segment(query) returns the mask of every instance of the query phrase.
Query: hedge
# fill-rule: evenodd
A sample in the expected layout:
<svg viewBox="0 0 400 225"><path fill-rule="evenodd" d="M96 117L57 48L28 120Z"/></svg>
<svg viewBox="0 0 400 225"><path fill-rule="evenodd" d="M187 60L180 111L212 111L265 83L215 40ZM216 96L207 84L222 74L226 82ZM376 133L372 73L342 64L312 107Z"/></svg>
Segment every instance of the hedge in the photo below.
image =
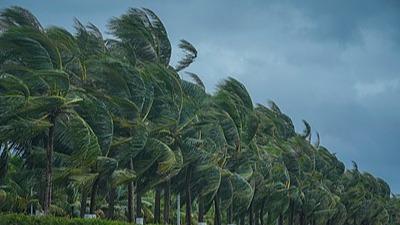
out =
<svg viewBox="0 0 400 225"><path fill-rule="evenodd" d="M30 216L22 214L0 214L0 225L133 225L126 222L116 221L97 219L93 219L71 218L62 217L42 216Z"/></svg>

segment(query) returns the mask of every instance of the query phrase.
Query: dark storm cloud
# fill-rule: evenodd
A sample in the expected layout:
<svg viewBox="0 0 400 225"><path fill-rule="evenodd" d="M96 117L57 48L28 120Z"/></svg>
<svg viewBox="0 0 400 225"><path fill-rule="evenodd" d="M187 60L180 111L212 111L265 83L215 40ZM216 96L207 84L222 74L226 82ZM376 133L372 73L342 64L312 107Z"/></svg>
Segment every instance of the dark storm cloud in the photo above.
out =
<svg viewBox="0 0 400 225"><path fill-rule="evenodd" d="M190 70L201 75L209 91L213 91L217 82L228 76L233 76L245 83L255 102L265 103L270 99L274 100L294 121L298 130L302 130L301 119L305 119L311 123L314 130L321 134L323 145L327 147L349 166L352 159L358 162L360 169L368 171L387 180L395 192L400 192L400 179L396 173L400 168L397 162L400 157L399 147L400 107L398 100L400 96L400 2L395 0L379 1L367 0L351 1L347 0L329 1L260 1L211 0L185 1L121 1L92 0L80 1L74 0L59 2L47 0L23 1L0 1L2 7L17 4L28 8L34 12L45 25L54 24L72 28L72 19L76 16L84 22L91 21L105 31L105 25L109 18L120 15L129 7L147 7L155 11L165 23L174 46L182 37L190 41L199 49L199 57ZM181 52L175 49L173 53L175 63Z"/></svg>

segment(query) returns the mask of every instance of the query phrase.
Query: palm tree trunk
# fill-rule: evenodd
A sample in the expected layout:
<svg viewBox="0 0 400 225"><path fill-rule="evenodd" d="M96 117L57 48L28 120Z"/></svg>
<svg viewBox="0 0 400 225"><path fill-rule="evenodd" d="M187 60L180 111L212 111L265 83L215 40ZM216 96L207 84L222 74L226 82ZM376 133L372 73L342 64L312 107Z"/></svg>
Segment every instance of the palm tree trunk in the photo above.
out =
<svg viewBox="0 0 400 225"><path fill-rule="evenodd" d="M185 180L186 191L185 196L186 194L186 216L185 214L186 221L186 225L191 225L191 204L192 206L191 195L190 185L191 179L191 166L189 165L186 172L186 182Z"/></svg>
<svg viewBox="0 0 400 225"><path fill-rule="evenodd" d="M177 220L177 225L181 225L181 207L180 194L178 193L176 197L177 203L176 201L177 207L177 212L176 210L177 214L176 213Z"/></svg>
<svg viewBox="0 0 400 225"><path fill-rule="evenodd" d="M253 214L253 200L250 205L248 215L249 213L249 225L253 225L254 223L253 217L254 219Z"/></svg>
<svg viewBox="0 0 400 225"><path fill-rule="evenodd" d="M70 210L70 217L73 218L74 216L74 211L75 209L73 205L71 203ZM33 215L34 211L33 205L31 203L31 215Z"/></svg>
<svg viewBox="0 0 400 225"><path fill-rule="evenodd" d="M159 224L161 221L160 209L161 205L161 189L160 187L156 187L155 194L155 198L154 215L154 223Z"/></svg>
<svg viewBox="0 0 400 225"><path fill-rule="evenodd" d="M214 217L215 223L213 224L217 225L221 225L221 217L219 204L218 195L217 193L214 198L214 205L215 215L215 219Z"/></svg>
<svg viewBox="0 0 400 225"><path fill-rule="evenodd" d="M294 203L292 200L290 203L290 207L289 209L290 211L288 224L291 225L293 225L294 219Z"/></svg>
<svg viewBox="0 0 400 225"><path fill-rule="evenodd" d="M49 209L51 204L52 186L52 169L53 155L54 141L55 121L55 115L51 115L49 121L51 125L49 129L48 136L46 154L46 163L45 182L46 186L45 191L44 214L46 215L49 213Z"/></svg>
<svg viewBox="0 0 400 225"><path fill-rule="evenodd" d="M260 214L260 210L256 210L256 212L254 212L254 219L255 223L253 224L257 225L260 225L259 214Z"/></svg>
<svg viewBox="0 0 400 225"><path fill-rule="evenodd" d="M116 193L116 189L113 187L112 186L109 192L108 205L109 203L108 215L108 219L114 219L115 203Z"/></svg>
<svg viewBox="0 0 400 225"><path fill-rule="evenodd" d="M305 225L305 217L303 212L301 212L300 215L299 221L300 225Z"/></svg>
<svg viewBox="0 0 400 225"><path fill-rule="evenodd" d="M245 215L241 215L243 216L240 216L239 223L241 225L245 225Z"/></svg>
<svg viewBox="0 0 400 225"><path fill-rule="evenodd" d="M93 182L92 189L90 199L90 214L94 214L96 209L96 199L98 186L99 178L95 178L97 179Z"/></svg>
<svg viewBox="0 0 400 225"><path fill-rule="evenodd" d="M164 190L164 209L163 216L164 224L169 224L170 222L170 204L171 200L170 187L170 183L169 179L166 183Z"/></svg>
<svg viewBox="0 0 400 225"><path fill-rule="evenodd" d="M134 219L134 206L133 208L134 202L134 182L132 181L128 183L128 213L127 218L129 223L132 223ZM133 162L132 157L129 162L129 169L133 170Z"/></svg>
<svg viewBox="0 0 400 225"><path fill-rule="evenodd" d="M141 218L143 217L142 214L142 207L141 196L138 190L137 189L136 196L136 216L137 218Z"/></svg>
<svg viewBox="0 0 400 225"><path fill-rule="evenodd" d="M329 219L326 223L326 225L330 225L331 223L331 219Z"/></svg>
<svg viewBox="0 0 400 225"><path fill-rule="evenodd" d="M284 220L283 222L283 216L281 213L278 218L278 225L283 225Z"/></svg>
<svg viewBox="0 0 400 225"><path fill-rule="evenodd" d="M2 186L5 182L5 178L7 174L8 170L8 164L10 157L10 155L8 149L8 145L6 142L4 145L2 154L0 156L0 186ZM1 143L0 145L0 149L2 147Z"/></svg>
<svg viewBox="0 0 400 225"><path fill-rule="evenodd" d="M202 200L200 196L199 195L198 202L198 222L201 223L199 222L204 222L204 207L203 198Z"/></svg>
<svg viewBox="0 0 400 225"><path fill-rule="evenodd" d="M260 224L263 225L264 225L264 212L265 204L265 200L263 200L261 207L259 216Z"/></svg>
<svg viewBox="0 0 400 225"><path fill-rule="evenodd" d="M86 212L86 206L87 194L85 190L84 191L84 187L82 187L81 194L80 210L80 217L83 218Z"/></svg>
<svg viewBox="0 0 400 225"><path fill-rule="evenodd" d="M227 210L227 220L228 224L232 224L233 221L231 220L233 220L232 216L233 218L233 207L234 206L230 205Z"/></svg>

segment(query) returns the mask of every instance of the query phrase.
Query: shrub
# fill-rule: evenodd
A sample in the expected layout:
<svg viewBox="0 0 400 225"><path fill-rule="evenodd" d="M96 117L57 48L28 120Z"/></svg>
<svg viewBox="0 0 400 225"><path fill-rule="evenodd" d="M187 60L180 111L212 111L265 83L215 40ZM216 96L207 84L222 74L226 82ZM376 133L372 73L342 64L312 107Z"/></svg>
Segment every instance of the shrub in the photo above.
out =
<svg viewBox="0 0 400 225"><path fill-rule="evenodd" d="M97 219L93 219L71 218L62 217L44 216L30 216L22 214L0 214L0 225L129 225L129 223L118 221L105 220Z"/></svg>

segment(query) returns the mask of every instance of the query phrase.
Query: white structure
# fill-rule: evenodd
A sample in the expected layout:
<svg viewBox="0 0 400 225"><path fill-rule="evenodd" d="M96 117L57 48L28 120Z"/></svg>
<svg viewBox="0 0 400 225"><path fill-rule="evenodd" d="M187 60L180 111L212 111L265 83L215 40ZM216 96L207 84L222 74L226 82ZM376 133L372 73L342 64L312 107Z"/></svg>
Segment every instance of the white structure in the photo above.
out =
<svg viewBox="0 0 400 225"><path fill-rule="evenodd" d="M97 217L96 214L84 214L84 218L93 219Z"/></svg>
<svg viewBox="0 0 400 225"><path fill-rule="evenodd" d="M40 210L35 210L35 216L42 216L45 214Z"/></svg>
<svg viewBox="0 0 400 225"><path fill-rule="evenodd" d="M135 224L142 225L144 224L144 218L140 217L137 217L135 222L137 223Z"/></svg>

